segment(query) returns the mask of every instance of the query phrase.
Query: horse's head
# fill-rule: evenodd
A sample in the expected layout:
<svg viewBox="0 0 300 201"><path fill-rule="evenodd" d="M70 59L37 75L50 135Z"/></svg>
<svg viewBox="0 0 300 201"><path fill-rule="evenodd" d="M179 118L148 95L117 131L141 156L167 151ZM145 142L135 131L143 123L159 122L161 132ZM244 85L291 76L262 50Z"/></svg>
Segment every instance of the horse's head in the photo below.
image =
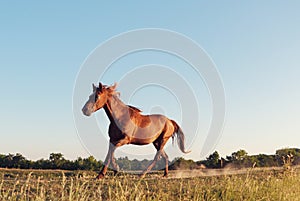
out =
<svg viewBox="0 0 300 201"><path fill-rule="evenodd" d="M108 98L115 89L116 88L116 84L112 86L108 87L99 83L99 85L97 88L93 83L93 92L89 97L88 101L87 101L82 109L83 114L87 116L89 116L94 112L95 112L103 107L106 103L108 99Z"/></svg>

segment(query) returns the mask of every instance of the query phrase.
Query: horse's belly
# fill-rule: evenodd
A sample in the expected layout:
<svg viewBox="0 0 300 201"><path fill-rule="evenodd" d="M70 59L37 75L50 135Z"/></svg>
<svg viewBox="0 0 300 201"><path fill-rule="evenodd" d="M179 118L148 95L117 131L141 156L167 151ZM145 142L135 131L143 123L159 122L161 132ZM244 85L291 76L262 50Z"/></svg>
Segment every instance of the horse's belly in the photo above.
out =
<svg viewBox="0 0 300 201"><path fill-rule="evenodd" d="M151 139L135 139L135 138L131 140L131 144L138 145L146 145L151 143L154 141Z"/></svg>
<svg viewBox="0 0 300 201"><path fill-rule="evenodd" d="M139 130L138 128L132 137L132 141L131 139L132 144L141 145L143 145L151 143L158 138L161 133L161 130L157 129L155 130L151 129L139 128Z"/></svg>

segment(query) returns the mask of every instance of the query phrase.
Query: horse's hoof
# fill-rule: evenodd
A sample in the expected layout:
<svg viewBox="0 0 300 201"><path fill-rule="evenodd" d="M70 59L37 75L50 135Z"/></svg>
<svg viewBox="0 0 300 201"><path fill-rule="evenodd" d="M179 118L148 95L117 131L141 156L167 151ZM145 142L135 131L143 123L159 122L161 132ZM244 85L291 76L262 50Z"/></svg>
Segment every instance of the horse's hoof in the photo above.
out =
<svg viewBox="0 0 300 201"><path fill-rule="evenodd" d="M168 174L164 174L163 177L164 178L168 178Z"/></svg>
<svg viewBox="0 0 300 201"><path fill-rule="evenodd" d="M139 177L140 178L142 179L146 177L144 176L147 174L140 174Z"/></svg>
<svg viewBox="0 0 300 201"><path fill-rule="evenodd" d="M102 179L106 176L102 173L99 173L97 177L95 179L97 180Z"/></svg>

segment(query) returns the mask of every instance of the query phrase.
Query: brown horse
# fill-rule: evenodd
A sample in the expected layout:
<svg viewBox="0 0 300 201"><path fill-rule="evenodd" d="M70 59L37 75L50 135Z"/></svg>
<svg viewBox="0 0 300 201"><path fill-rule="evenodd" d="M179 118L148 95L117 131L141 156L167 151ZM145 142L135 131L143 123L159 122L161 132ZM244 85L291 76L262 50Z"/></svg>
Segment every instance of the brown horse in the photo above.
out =
<svg viewBox="0 0 300 201"><path fill-rule="evenodd" d="M102 85L100 82L98 88L93 84L93 92L84 106L82 110L84 115L89 116L94 112L104 107L104 109L110 121L109 129L108 133L110 138L110 143L108 153L105 160L104 165L97 177L99 179L104 177L107 171L109 165L111 162L116 174L119 168L114 159L114 152L116 148L126 144L144 145L153 143L157 151L154 159L144 171L141 176L145 176L146 173L150 171L161 156L165 159L165 169L164 176L167 176L168 172L168 157L163 148L170 137L174 140L175 134L177 135L178 146L183 153L189 153L185 151L184 142L184 135L181 129L175 121L169 119L165 116L161 115L142 115L140 110L132 106L125 105L119 98L119 94L116 90L116 84L110 86Z"/></svg>

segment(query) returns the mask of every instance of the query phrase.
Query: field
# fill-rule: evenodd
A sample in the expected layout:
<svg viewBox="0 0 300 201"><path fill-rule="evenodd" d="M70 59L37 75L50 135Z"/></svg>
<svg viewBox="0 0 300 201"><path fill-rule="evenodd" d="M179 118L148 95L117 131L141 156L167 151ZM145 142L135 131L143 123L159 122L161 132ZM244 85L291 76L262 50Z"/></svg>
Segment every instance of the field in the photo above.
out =
<svg viewBox="0 0 300 201"><path fill-rule="evenodd" d="M105 200L208 200L251 200L255 201L260 200L300 200L300 169L295 167L291 169L276 168L262 169L255 168L251 169L229 170L205 170L185 171L171 171L169 178L161 178L162 173L154 172L141 179L135 174L130 174L120 173L116 176L109 175L104 179L99 181L92 179L96 176L96 172L78 171L42 170L34 170L0 169L0 200Z"/></svg>

